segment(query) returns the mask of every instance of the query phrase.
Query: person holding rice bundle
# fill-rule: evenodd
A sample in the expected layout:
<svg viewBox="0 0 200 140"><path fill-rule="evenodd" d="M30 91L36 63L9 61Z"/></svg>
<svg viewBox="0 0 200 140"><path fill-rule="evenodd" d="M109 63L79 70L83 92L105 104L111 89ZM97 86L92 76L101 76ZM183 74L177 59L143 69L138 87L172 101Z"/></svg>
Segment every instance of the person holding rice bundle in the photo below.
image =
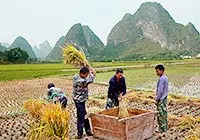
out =
<svg viewBox="0 0 200 140"><path fill-rule="evenodd" d="M156 97L155 97L157 108L158 113L157 114L157 119L159 127L159 132L166 132L168 128L167 111L167 104L168 88L168 79L166 75L164 73L165 69L163 65L158 65L155 67L156 73L159 77L158 83L157 84Z"/></svg>
<svg viewBox="0 0 200 140"><path fill-rule="evenodd" d="M91 131L90 123L87 117L86 118L87 111L86 113L86 108L85 104L88 99L88 85L92 83L94 83L93 82L95 75L95 71L93 70L88 62L88 61L84 52L81 48L77 49L74 44L65 44L63 48L63 51L64 63L69 64L75 67L81 68L78 74L73 77L73 98L77 112L77 121L78 137L76 138L81 139L83 136L83 128L85 128L86 134L89 136L93 136L93 134ZM89 78L88 76L89 74Z"/></svg>
<svg viewBox="0 0 200 140"><path fill-rule="evenodd" d="M81 139L83 136L83 128L85 128L86 134L89 136L93 136L88 118L86 120L85 115L87 114L85 104L88 99L88 85L92 83L93 83L94 77L94 71L90 68L84 66L84 67L81 68L79 74L74 76L73 79L73 100L74 100L77 111L77 123L78 135L78 139ZM89 78L88 76L89 74Z"/></svg>
<svg viewBox="0 0 200 140"><path fill-rule="evenodd" d="M125 77L123 75L123 70L120 68L119 67L116 71L116 74L110 79L109 83L108 94L106 106L106 109L108 109L119 106L119 101L121 101L123 97L126 93L126 84Z"/></svg>

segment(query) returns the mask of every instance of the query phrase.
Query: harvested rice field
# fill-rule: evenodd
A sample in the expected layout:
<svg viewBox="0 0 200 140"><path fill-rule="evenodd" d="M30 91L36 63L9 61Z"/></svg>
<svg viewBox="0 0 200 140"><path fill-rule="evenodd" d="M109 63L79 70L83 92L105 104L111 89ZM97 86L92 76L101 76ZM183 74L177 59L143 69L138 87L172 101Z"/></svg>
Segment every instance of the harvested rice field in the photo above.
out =
<svg viewBox="0 0 200 140"><path fill-rule="evenodd" d="M70 123L70 139L75 139L76 133L76 112L75 107L71 99L72 82L68 79L64 78L45 78L39 79L18 81L14 81L4 82L0 83L1 95L2 95L0 99L1 104L0 113L0 139L4 139L8 140L13 139L27 139L29 132L29 127L31 123L31 118L24 110L22 106L24 101L28 99L32 98L39 99L37 98L46 99L46 87L48 82L54 82L57 87L59 87L65 91L69 99L69 103L68 108L71 114ZM161 135L156 133L152 139L161 139L165 140L167 139L171 140L176 139L178 140L194 138L199 138L200 118L200 100L197 98L190 98L186 96L179 96L173 94L169 96L168 104L169 118L169 129L167 133ZM155 111L154 94L153 92L129 90L127 97L128 103L128 107L151 110ZM93 113L93 112L102 110L105 108L107 87L106 85L93 84L89 87L90 91L90 97L87 103L88 112ZM90 139L96 139L94 138L87 138Z"/></svg>
<svg viewBox="0 0 200 140"><path fill-rule="evenodd" d="M168 97L169 129L166 133L162 134L155 132L153 137L149 140L185 140L183 139L192 140L196 140L200 139L200 97L199 99L200 91L200 60L191 61L187 60L174 61L173 60L160 62L157 61L153 62L127 62L123 63L121 62L111 63L107 62L103 63L96 62L92 64L97 72L95 83L89 86L89 99L87 102L87 109L88 113L96 113L105 109L106 100L107 100L108 81L114 74L114 70L118 67L123 67L128 88L127 101L127 107L141 109L156 111L156 106L154 102L156 82L158 77L155 74L154 65L158 63L162 63L166 65L166 73L169 79L169 86L170 94ZM23 107L24 102L30 99L35 99L46 100L47 83L51 82L55 83L55 86L61 88L66 94L69 101L67 107L70 113L70 139L74 140L77 132L76 127L76 113L75 106L72 100L72 75L76 73L78 70L62 64L46 64L42 66L41 64L35 65L32 64L28 65L5 65L0 66L0 112L0 140L23 139L23 140L28 139L30 131L30 127L33 122L32 117L27 113ZM98 138L88 137L84 138L93 140ZM157 129L157 124L155 118L155 129Z"/></svg>

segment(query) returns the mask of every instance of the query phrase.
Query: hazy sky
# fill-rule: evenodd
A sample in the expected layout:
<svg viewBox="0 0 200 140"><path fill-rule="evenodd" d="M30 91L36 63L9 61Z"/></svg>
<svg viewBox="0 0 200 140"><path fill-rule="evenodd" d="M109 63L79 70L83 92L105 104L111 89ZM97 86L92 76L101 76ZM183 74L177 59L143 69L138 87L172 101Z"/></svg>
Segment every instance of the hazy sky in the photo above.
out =
<svg viewBox="0 0 200 140"><path fill-rule="evenodd" d="M37 45L43 41L48 40L50 44L54 46L59 37L67 34L67 32L72 25L77 23L81 23L84 25L88 25L101 40L105 43L108 35L112 27L123 17L125 13L135 13L141 4L147 0L70 0L5 0L0 0L0 42L12 43L16 37L20 35L27 39L32 46ZM200 11L200 0L153 0L160 3L169 12L176 22L181 23L185 25L191 21L200 32L200 19L199 15Z"/></svg>

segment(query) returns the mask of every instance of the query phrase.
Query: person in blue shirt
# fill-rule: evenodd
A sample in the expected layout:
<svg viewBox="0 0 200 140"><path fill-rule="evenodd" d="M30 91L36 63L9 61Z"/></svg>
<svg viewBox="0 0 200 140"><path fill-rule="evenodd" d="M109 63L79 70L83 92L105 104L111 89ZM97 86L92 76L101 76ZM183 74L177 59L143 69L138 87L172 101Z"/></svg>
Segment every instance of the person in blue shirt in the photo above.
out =
<svg viewBox="0 0 200 140"><path fill-rule="evenodd" d="M119 67L116 71L116 74L110 79L109 83L108 94L107 98L106 109L108 109L119 106L119 101L122 100L123 97L126 93L126 81L124 76L123 75L123 70L120 68Z"/></svg>
<svg viewBox="0 0 200 140"><path fill-rule="evenodd" d="M159 127L159 132L166 132L168 128L167 111L167 104L168 88L168 79L166 75L164 73L165 69L163 65L158 65L155 67L156 73L159 77L158 83L157 84L156 97L155 97L157 108L157 119Z"/></svg>

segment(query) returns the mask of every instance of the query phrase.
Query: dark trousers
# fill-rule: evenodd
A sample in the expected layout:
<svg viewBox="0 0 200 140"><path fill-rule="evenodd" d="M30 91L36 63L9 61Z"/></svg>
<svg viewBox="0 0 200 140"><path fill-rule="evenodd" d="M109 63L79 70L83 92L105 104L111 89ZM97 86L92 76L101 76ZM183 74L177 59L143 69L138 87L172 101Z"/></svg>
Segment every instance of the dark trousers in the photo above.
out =
<svg viewBox="0 0 200 140"><path fill-rule="evenodd" d="M75 105L77 110L77 123L78 135L83 135L83 128L85 128L86 133L91 131L90 124L88 119L85 119L85 115L87 114L85 104L85 102L77 103L75 101Z"/></svg>
<svg viewBox="0 0 200 140"><path fill-rule="evenodd" d="M66 108L67 104L68 101L66 97L62 97L64 98L60 98L59 100L62 108Z"/></svg>

